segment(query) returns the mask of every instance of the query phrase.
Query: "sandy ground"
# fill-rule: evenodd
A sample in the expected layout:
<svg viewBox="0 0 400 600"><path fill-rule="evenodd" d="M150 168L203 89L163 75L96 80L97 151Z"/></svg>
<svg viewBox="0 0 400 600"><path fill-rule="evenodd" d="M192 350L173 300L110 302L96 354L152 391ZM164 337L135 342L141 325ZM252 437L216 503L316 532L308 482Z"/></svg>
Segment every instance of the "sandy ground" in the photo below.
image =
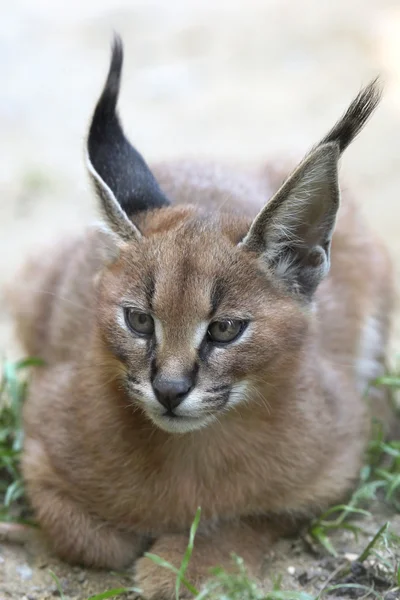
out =
<svg viewBox="0 0 400 600"><path fill-rule="evenodd" d="M12 279L17 267L41 241L84 226L97 210L90 193L82 161L83 138L108 65L110 36L115 29L124 37L126 56L121 111L127 133L149 161L180 156L212 157L246 164L276 156L300 157L334 122L358 90L374 76L382 73L386 88L384 99L372 122L342 158L342 182L356 192L367 216L390 246L396 266L400 271L400 22L400 4L394 0L291 0L197 0L180 1L98 0L59 2L55 0L1 0L0 36L2 83L0 94L1 161L0 166L0 286ZM42 552L0 546L0 598L45 598L50 589L46 565L52 564L52 558L42 558ZM86 594L117 583L114 576L106 582L98 575L85 575L80 591L73 584L69 597L84 598ZM9 355L15 349L9 320L0 299L0 353ZM399 349L400 327L398 318L394 328L394 348ZM59 566L76 583L80 575Z"/></svg>

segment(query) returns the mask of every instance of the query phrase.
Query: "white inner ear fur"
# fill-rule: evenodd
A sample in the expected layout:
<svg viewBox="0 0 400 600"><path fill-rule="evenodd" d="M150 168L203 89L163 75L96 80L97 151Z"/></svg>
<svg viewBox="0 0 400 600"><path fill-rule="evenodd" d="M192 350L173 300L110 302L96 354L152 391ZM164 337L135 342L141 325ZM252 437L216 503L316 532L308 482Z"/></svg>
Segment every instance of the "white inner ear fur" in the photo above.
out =
<svg viewBox="0 0 400 600"><path fill-rule="evenodd" d="M240 246L253 245L255 238L265 234L264 243L269 246L271 242L269 236L276 240L306 242L306 236L299 236L299 230L303 227L309 237L314 225L302 217L311 210L318 215L313 214L313 221L318 225L323 224L323 216L328 212L333 200L329 189L337 178L337 164L339 156L339 151L335 144L326 144L313 151L295 170L287 179L280 188L254 219L246 236L239 244ZM318 238L318 233L314 238Z"/></svg>
<svg viewBox="0 0 400 600"><path fill-rule="evenodd" d="M91 162L88 152L86 150L86 166L95 188L101 204L104 213L108 223L112 230L121 238L127 241L134 239L140 239L142 235L138 228L132 222L124 211L123 211L114 194L110 188L97 172Z"/></svg>
<svg viewBox="0 0 400 600"><path fill-rule="evenodd" d="M315 271L322 278L329 269L329 244L334 228L339 201L339 192L337 180L337 166L339 155L339 148L334 144L325 144L312 152L297 168L255 218L248 233L239 245L258 252L264 261L273 265L276 274L280 276L294 275L295 271L304 268L297 264L305 259L304 266Z"/></svg>

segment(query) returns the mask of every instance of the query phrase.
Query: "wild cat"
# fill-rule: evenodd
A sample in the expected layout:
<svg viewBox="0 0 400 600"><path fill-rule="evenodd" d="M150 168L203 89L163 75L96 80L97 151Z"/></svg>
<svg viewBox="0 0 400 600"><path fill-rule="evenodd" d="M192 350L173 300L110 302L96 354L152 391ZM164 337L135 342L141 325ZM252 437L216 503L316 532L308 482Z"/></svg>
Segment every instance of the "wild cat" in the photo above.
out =
<svg viewBox="0 0 400 600"><path fill-rule="evenodd" d="M200 587L213 565L229 565L232 550L241 556L256 576L265 553L276 536L343 498L356 481L369 431L370 412L363 396L368 383L384 370L393 294L392 267L385 248L369 230L351 198L345 196L339 210L338 164L341 154L359 132L379 102L380 93L376 81L363 89L331 131L317 144L270 198L271 179L265 166L246 172L185 161L149 167L125 137L116 111L123 58L122 42L116 37L106 83L94 112L87 140L87 166L102 212L102 226L92 225L83 236L66 239L28 264L12 297L18 331L26 353L44 358L45 364L34 373L24 411L25 437L23 471L29 497L39 522L59 556L70 562L118 570L135 564L136 580L146 598L174 598L174 576L141 555L147 548L178 566L187 545L188 530L199 505L203 514L187 578ZM385 392L374 387L369 394L373 411L386 423L390 420Z"/></svg>

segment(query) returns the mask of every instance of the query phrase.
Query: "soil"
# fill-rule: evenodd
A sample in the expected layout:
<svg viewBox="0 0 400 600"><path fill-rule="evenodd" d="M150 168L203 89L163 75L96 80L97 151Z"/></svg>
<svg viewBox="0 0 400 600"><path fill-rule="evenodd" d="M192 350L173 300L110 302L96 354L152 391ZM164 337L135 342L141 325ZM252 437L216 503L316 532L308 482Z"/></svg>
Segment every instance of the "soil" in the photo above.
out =
<svg viewBox="0 0 400 600"><path fill-rule="evenodd" d="M284 539L274 546L265 558L264 570L263 589L270 591L273 585L280 579L281 590L304 591L316 596L324 589L338 584L356 584L364 588L343 588L335 593L335 597L355 599L366 595L366 588L372 588L386 600L394 600L400 597L400 591L394 587L393 576L373 560L368 560L363 563L358 562L357 558L382 525L390 520L391 532L400 534L400 516L382 503L377 503L371 516L353 522L362 528L356 539L352 532L341 530L332 534L330 538L338 553L338 557L332 557L313 541L306 532L294 539ZM66 600L86 600L90 595L119 587L130 587L134 586L133 573L109 573L68 566L54 557L39 532L32 535L26 544L0 544L0 600L50 600L59 597L58 588L50 572L57 574ZM138 597L136 593L132 592L117 597L132 600ZM396 560L400 560L400 548L398 548Z"/></svg>
<svg viewBox="0 0 400 600"><path fill-rule="evenodd" d="M82 151L88 120L108 66L111 31L118 30L125 41L126 57L121 109L126 131L149 161L186 156L222 159L245 165L273 157L300 158L330 127L362 85L380 72L385 82L385 97L374 118L342 159L342 185L353 190L378 234L384 237L392 251L397 273L400 269L399 201L400 177L400 8L397 0L336 0L330 3L317 0L168 0L93 0L64 2L19 0L8 4L0 21L2 84L0 95L1 162L0 171L0 287L12 280L18 266L44 238L58 239L64 232L83 227L97 212L84 171ZM0 600L46 600L59 595L48 569L58 574L67 599L84 599L93 593L131 583L125 576L72 569L54 559L38 536L25 545L0 544ZM304 541L281 541L265 560L269 583L281 573L284 588L318 591L336 569L344 554L357 555L369 536L354 541L349 532L338 532L334 538L341 553L340 560L315 555ZM0 353L13 357L18 351L4 303L0 300ZM388 516L380 504L371 519L362 522L372 536ZM380 589L374 573L354 564L352 575L358 582L368 581ZM400 350L400 310L394 325L393 350ZM400 516L390 515L395 530L400 533Z"/></svg>

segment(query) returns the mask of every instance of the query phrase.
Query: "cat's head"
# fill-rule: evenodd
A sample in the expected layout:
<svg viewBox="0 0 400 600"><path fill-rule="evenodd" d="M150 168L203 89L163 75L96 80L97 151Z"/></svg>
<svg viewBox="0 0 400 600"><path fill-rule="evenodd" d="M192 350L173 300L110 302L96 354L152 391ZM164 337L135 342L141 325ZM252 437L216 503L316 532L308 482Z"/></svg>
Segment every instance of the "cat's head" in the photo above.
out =
<svg viewBox="0 0 400 600"><path fill-rule="evenodd" d="M111 63L106 83L93 115L87 142L87 162L109 232L104 236L105 264L98 281L98 327L103 341L123 366L124 385L128 396L160 428L170 432L186 432L205 426L233 407L245 402L269 402L260 391L276 384L277 374L286 376L295 365L308 329L314 291L329 269L330 245L339 203L338 162L341 153L362 127L379 101L379 91L373 82L358 95L342 118L327 135L305 158L253 221L218 211L210 214L195 206L172 206L142 157L125 138L116 111L123 57L121 41L115 38Z"/></svg>

